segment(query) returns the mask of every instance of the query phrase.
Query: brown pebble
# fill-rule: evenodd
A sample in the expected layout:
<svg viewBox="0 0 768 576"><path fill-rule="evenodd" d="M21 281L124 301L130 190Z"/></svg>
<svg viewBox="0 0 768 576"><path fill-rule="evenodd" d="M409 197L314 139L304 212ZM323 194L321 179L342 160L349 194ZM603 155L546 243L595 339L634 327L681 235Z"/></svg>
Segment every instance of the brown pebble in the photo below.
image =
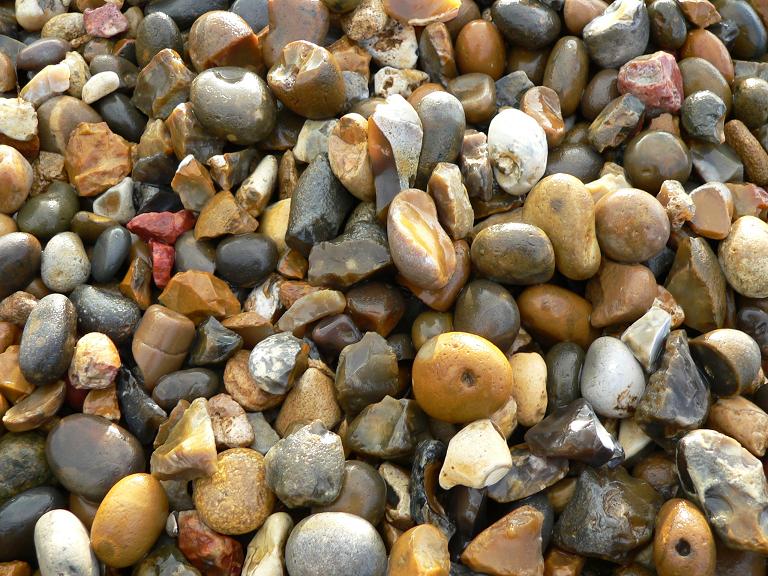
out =
<svg viewBox="0 0 768 576"><path fill-rule="evenodd" d="M562 341L573 341L586 350L599 333L590 325L592 306L587 300L564 288L550 284L541 284L527 288L521 293L517 300L523 326L544 346L549 346Z"/></svg>
<svg viewBox="0 0 768 576"><path fill-rule="evenodd" d="M760 186L768 186L768 153L752 134L744 123L735 119L725 123L725 133L726 143L734 149L744 164L745 176L749 181Z"/></svg>
<svg viewBox="0 0 768 576"><path fill-rule="evenodd" d="M486 74L497 80L504 74L506 63L506 51L503 38L497 27L491 22L480 19L469 22L461 29L455 42L456 62L461 74L476 72Z"/></svg>
<svg viewBox="0 0 768 576"><path fill-rule="evenodd" d="M388 576L448 576L450 568L450 558L448 550L448 541L441 531L431 524L423 524L412 528L400 535L392 547L390 552Z"/></svg>

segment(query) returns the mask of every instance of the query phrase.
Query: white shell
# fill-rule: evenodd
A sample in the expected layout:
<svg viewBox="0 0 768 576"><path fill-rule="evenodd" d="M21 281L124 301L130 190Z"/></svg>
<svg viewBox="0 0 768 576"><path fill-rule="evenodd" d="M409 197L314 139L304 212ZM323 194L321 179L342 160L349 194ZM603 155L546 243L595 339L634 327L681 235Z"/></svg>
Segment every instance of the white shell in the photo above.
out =
<svg viewBox="0 0 768 576"><path fill-rule="evenodd" d="M440 486L446 490L458 485L480 489L494 484L503 478L512 467L512 458L505 440L499 433L489 418L472 422L457 433L449 442L445 459L439 475Z"/></svg>
<svg viewBox="0 0 768 576"><path fill-rule="evenodd" d="M598 415L611 418L624 418L631 415L643 394L645 387L645 377L642 368L626 345L619 339L607 336L596 339L588 349L583 366L581 381L581 394L591 404Z"/></svg>
<svg viewBox="0 0 768 576"><path fill-rule="evenodd" d="M507 108L501 110L491 121L488 131L488 144L490 158L496 181L505 192L514 195L525 195L543 176L547 166L548 150L545 132L532 117L517 109Z"/></svg>

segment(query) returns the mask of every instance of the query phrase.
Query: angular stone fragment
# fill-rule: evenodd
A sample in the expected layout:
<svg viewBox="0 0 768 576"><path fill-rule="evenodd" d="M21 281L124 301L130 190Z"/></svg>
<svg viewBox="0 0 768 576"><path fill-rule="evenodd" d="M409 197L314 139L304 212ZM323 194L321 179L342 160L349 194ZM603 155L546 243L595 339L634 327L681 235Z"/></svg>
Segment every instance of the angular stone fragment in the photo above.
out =
<svg viewBox="0 0 768 576"><path fill-rule="evenodd" d="M493 174L489 154L486 134L473 130L466 130L464 135L459 162L464 182L470 197L488 201L493 194Z"/></svg>
<svg viewBox="0 0 768 576"><path fill-rule="evenodd" d="M617 147L629 138L638 128L641 124L645 113L645 107L642 101L632 94L626 94L611 101L594 120L589 128L589 142L597 151L602 153L606 148Z"/></svg>
<svg viewBox="0 0 768 576"><path fill-rule="evenodd" d="M381 401L368 405L350 422L345 438L345 445L354 452L374 458L391 459L407 457L413 454L419 436L426 432L427 428L426 416L415 401L408 399L396 399L386 395Z"/></svg>
<svg viewBox="0 0 768 576"><path fill-rule="evenodd" d="M187 316L197 324L209 316L220 318L237 314L240 310L240 304L226 283L211 273L197 270L191 270L175 274L158 298L160 302L169 308Z"/></svg>
<svg viewBox="0 0 768 576"><path fill-rule="evenodd" d="M188 101L191 82L195 76L185 65L178 53L169 48L164 48L154 56L150 62L141 70L137 78L132 103L148 117L164 119L168 117L176 106Z"/></svg>
<svg viewBox="0 0 768 576"><path fill-rule="evenodd" d="M180 550L193 566L204 573L219 576L236 576L240 574L244 559L242 545L232 537L226 536L214 531L205 524L197 511L193 510L184 510L178 514L178 545ZM185 574L189 571L184 568Z"/></svg>
<svg viewBox="0 0 768 576"><path fill-rule="evenodd" d="M386 237L382 229L376 224L362 222L352 226L350 230L332 240L315 244L310 251L308 259L308 279L311 284L343 289L373 276L377 273L392 266L392 259Z"/></svg>
<svg viewBox="0 0 768 576"><path fill-rule="evenodd" d="M225 362L243 346L243 340L241 336L224 326L213 317L209 317L198 326L196 339L190 351L189 364L193 366L199 366L220 364Z"/></svg>
<svg viewBox="0 0 768 576"><path fill-rule="evenodd" d="M338 233L349 211L352 207L353 200L333 174L326 155L319 155L309 166L302 175L291 199L289 222L285 237L287 245L304 255L308 256L313 245L334 238Z"/></svg>
<svg viewBox="0 0 768 576"><path fill-rule="evenodd" d="M245 209L248 214L255 218L261 215L267 207L276 186L278 174L278 162L274 155L266 155L250 175L245 178L235 194L235 198L238 204ZM265 217L261 222L262 232L268 235L268 221Z"/></svg>
<svg viewBox="0 0 768 576"><path fill-rule="evenodd" d="M301 331L308 325L326 316L342 313L346 306L346 299L342 293L334 290L319 290L301 298L294 303L278 321L277 328L282 331L297 333Z"/></svg>
<svg viewBox="0 0 768 576"><path fill-rule="evenodd" d="M248 365L251 376L262 390L271 394L285 394L306 370L309 350L307 343L295 337L288 332L283 332L269 337L258 343L251 352Z"/></svg>
<svg viewBox="0 0 768 576"><path fill-rule="evenodd" d="M182 479L187 480L210 475L216 471L217 457L214 433L205 398L198 398L192 402L172 429L165 442L152 453L150 464L152 474L162 480Z"/></svg>
<svg viewBox="0 0 768 576"><path fill-rule="evenodd" d="M465 238L470 234L474 220L474 213L464 186L459 168L454 164L440 162L435 167L427 185L427 192L435 201L439 219L446 231L453 240Z"/></svg>
<svg viewBox="0 0 768 576"><path fill-rule="evenodd" d="M513 462L505 440L499 433L489 419L472 422L456 434L449 442L445 459L439 477L440 486L447 490L459 485L479 489L496 484L510 469Z"/></svg>
<svg viewBox="0 0 768 576"><path fill-rule="evenodd" d="M445 494L438 491L438 480L439 472L446 454L446 447L440 440L423 440L417 447L411 471L410 493L410 515L413 522L417 524L431 524L436 526L449 540L456 531L456 527L446 512L446 501Z"/></svg>
<svg viewBox="0 0 768 576"><path fill-rule="evenodd" d="M666 310L653 306L646 313L627 328L621 336L622 340L647 372L651 371L655 365L671 327L671 316Z"/></svg>
<svg viewBox="0 0 768 576"><path fill-rule="evenodd" d="M683 102L683 85L682 76L674 56L666 52L659 51L654 53L637 57L624 64L619 71L617 82L618 90L623 94L630 93L639 98L651 113L666 112L674 113L678 112Z"/></svg>
<svg viewBox="0 0 768 576"><path fill-rule="evenodd" d="M106 122L94 123L80 123L70 135L65 154L65 168L71 181L75 186L80 196L94 196L117 184L124 178L130 174L132 165L130 147L127 141L112 132Z"/></svg>
<svg viewBox="0 0 768 576"><path fill-rule="evenodd" d="M171 183L172 189L178 194L185 209L192 211L200 212L208 201L215 196L216 190L212 179L204 165L197 160L190 154L181 160Z"/></svg>
<svg viewBox="0 0 768 576"><path fill-rule="evenodd" d="M531 576L544 574L544 566L542 536L542 530L545 519L541 511L530 505L525 505L511 512L487 528L473 539L461 555L461 562L473 570L489 574Z"/></svg>
<svg viewBox="0 0 768 576"><path fill-rule="evenodd" d="M668 180L663 182L660 190L657 199L665 208L670 224L671 230L675 231L680 229L687 222L692 220L695 215L696 206L680 182L673 180Z"/></svg>
<svg viewBox="0 0 768 576"><path fill-rule="evenodd" d="M581 461L596 467L606 464L610 467L618 466L624 458L624 453L620 444L603 426L586 400L579 398L563 408L559 408L539 423L528 430L525 435L525 440L532 454L549 458L558 457Z"/></svg>
<svg viewBox="0 0 768 576"><path fill-rule="evenodd" d="M504 503L515 501L537 493L554 484L565 476L569 468L567 458L536 456L524 443L509 448L512 461L512 466L505 476L496 483L488 487L488 497L497 502Z"/></svg>
<svg viewBox="0 0 768 576"><path fill-rule="evenodd" d="M44 102L57 95L66 92L70 86L70 68L64 63L48 65L39 72L23 87L19 93L19 97L29 102L36 107L40 106Z"/></svg>
<svg viewBox="0 0 768 576"><path fill-rule="evenodd" d="M418 115L411 105L399 95L394 95L387 98L386 102L378 106L368 120L368 150L371 160L376 192L376 208L380 215L385 214L393 198L402 190L410 188L415 182L423 136L421 121Z"/></svg>
<svg viewBox="0 0 768 576"><path fill-rule="evenodd" d="M126 226L129 230L147 242L154 240L168 244L173 245L181 234L193 228L195 224L195 217L193 213L187 210L175 212L145 212L131 219Z"/></svg>
<svg viewBox="0 0 768 576"><path fill-rule="evenodd" d="M207 409L209 413L217 450L250 446L254 439L254 433L242 407L227 394L218 394L208 400Z"/></svg>
<svg viewBox="0 0 768 576"><path fill-rule="evenodd" d="M267 483L283 503L290 508L329 504L335 500L341 490L344 468L344 453L341 440L337 435L329 431L317 420L310 424L299 429L273 446L265 457Z"/></svg>
<svg viewBox="0 0 768 576"><path fill-rule="evenodd" d="M368 405L381 400L387 395L396 396L399 386L398 365L395 353L384 338L375 332L367 332L359 342L346 346L340 354L335 383L338 401L341 406L348 415L355 415Z"/></svg>
<svg viewBox="0 0 768 576"><path fill-rule="evenodd" d="M320 154L328 154L328 143L329 137L339 120L334 119L332 120L306 120L303 125L298 137L296 144L292 150L295 158L305 163L310 163Z"/></svg>
<svg viewBox="0 0 768 576"><path fill-rule="evenodd" d="M429 80L429 76L425 71L410 69L402 70L388 66L380 69L374 76L374 95L386 98L392 95L397 94L407 99L413 92L417 88Z"/></svg>
<svg viewBox="0 0 768 576"><path fill-rule="evenodd" d="M725 321L726 309L726 281L716 256L705 239L696 237L692 238L685 237L681 240L671 269L667 277L665 286L685 312L685 324L695 330L703 332L722 327Z"/></svg>
<svg viewBox="0 0 768 576"><path fill-rule="evenodd" d="M119 353L113 342L104 334L92 332L85 335L78 340L69 369L68 376L70 384L78 389L101 389L109 387L113 382L121 365Z"/></svg>
<svg viewBox="0 0 768 576"><path fill-rule="evenodd" d="M119 34L127 30L129 24L127 19L118 6L113 3L107 3L93 9L85 9L83 16L83 20L86 32L90 35L99 38L110 38Z"/></svg>
<svg viewBox="0 0 768 576"><path fill-rule="evenodd" d="M375 200L374 180L368 148L368 120L358 114L350 113L341 117L338 123L334 125L328 140L328 157L331 169L334 174L349 192L361 201L368 202Z"/></svg>
<svg viewBox="0 0 768 576"><path fill-rule="evenodd" d="M389 66L402 69L413 69L417 62L418 46L414 27L410 25L401 23L390 18L381 30L374 33L369 37L358 41L359 45L365 49L379 66Z"/></svg>
<svg viewBox="0 0 768 576"><path fill-rule="evenodd" d="M690 432L679 441L677 452L677 465L682 486L686 493L695 498L703 509L710 524L716 533L728 547L756 552L762 555L768 554L768 531L764 519L768 503L768 486L761 462L747 451L734 439L712 430L701 429Z"/></svg>
<svg viewBox="0 0 768 576"><path fill-rule="evenodd" d="M253 232L258 228L258 222L238 204L231 192L222 190L207 202L201 211L195 226L195 240L202 240L216 238L228 234L241 234Z"/></svg>
<svg viewBox="0 0 768 576"><path fill-rule="evenodd" d="M605 468L597 470L586 468L580 475L572 498L561 514L554 531L554 542L560 548L586 556L600 558L614 562L624 562L632 551L651 541L655 518L663 499L646 481L630 476L622 466L612 470Z"/></svg>
<svg viewBox="0 0 768 576"><path fill-rule="evenodd" d="M635 321L648 310L656 297L657 289L657 284L652 272L647 267L640 265L622 264L603 259L597 274L589 282L586 289L586 298L592 302L593 310L590 319L591 324L598 328Z"/></svg>
<svg viewBox="0 0 768 576"><path fill-rule="evenodd" d="M174 152L178 160L181 160L191 153L197 160L204 163L211 157L222 153L224 145L223 141L213 136L204 129L195 115L192 104L187 101L176 106L164 121L169 132Z"/></svg>
<svg viewBox="0 0 768 576"><path fill-rule="evenodd" d="M33 104L21 98L2 98L0 101L0 135L12 140L27 142L31 140L37 135L38 129L38 118Z"/></svg>
<svg viewBox="0 0 768 576"><path fill-rule="evenodd" d="M661 366L651 377L635 413L635 419L646 434L667 449L671 449L677 441L690 431L700 427L705 421L709 407L709 391L691 356L686 335L682 329L671 332L667 340Z"/></svg>

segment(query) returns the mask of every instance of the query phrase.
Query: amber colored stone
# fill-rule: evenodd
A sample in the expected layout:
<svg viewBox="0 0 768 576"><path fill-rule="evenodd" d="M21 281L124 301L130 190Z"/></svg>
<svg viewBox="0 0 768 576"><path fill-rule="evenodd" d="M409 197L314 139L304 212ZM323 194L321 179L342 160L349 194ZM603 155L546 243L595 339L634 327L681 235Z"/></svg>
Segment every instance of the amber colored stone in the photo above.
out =
<svg viewBox="0 0 768 576"><path fill-rule="evenodd" d="M210 199L216 195L216 189L212 179L206 167L191 155L185 158L179 165L171 182L171 187L179 196L183 205L187 210L200 211Z"/></svg>
<svg viewBox="0 0 768 576"><path fill-rule="evenodd" d="M716 8L709 0L678 0L677 4L687 19L699 28L706 28L721 21L721 17Z"/></svg>
<svg viewBox="0 0 768 576"><path fill-rule="evenodd" d="M726 143L737 153L744 165L746 179L751 182L760 186L768 186L768 153L743 122L735 119L726 123L724 128Z"/></svg>
<svg viewBox="0 0 768 576"><path fill-rule="evenodd" d="M724 326L726 309L726 280L715 255L707 241L701 238L686 238L681 239L671 270L668 274L665 287L684 311L686 325L700 332L706 332Z"/></svg>
<svg viewBox="0 0 768 576"><path fill-rule="evenodd" d="M193 510L179 512L178 523L179 530L178 543L179 548L190 563L208 576L239 576L244 562L244 556L242 545L234 538L217 533L206 526L197 512Z"/></svg>
<svg viewBox="0 0 768 576"><path fill-rule="evenodd" d="M278 260L277 268L277 272L289 279L301 280L305 278L308 270L308 260L299 252L289 248Z"/></svg>
<svg viewBox="0 0 768 576"><path fill-rule="evenodd" d="M343 71L348 71L353 72L370 81L370 67L371 55L365 50L352 41L347 36L343 36L327 48L334 57L339 67Z"/></svg>
<svg viewBox="0 0 768 576"><path fill-rule="evenodd" d="M563 10L563 14L565 25L569 32L573 34L580 35L587 24L602 14L609 5L601 0L565 0Z"/></svg>
<svg viewBox="0 0 768 576"><path fill-rule="evenodd" d="M653 544L653 560L659 576L685 576L694 574L698 576L711 576L715 575L716 557L716 547L714 537L705 517L699 509L689 501L680 499L671 499L664 503L658 513L656 520L656 527Z"/></svg>
<svg viewBox="0 0 768 576"><path fill-rule="evenodd" d="M480 19L468 23L461 29L455 43L456 60L459 70L463 74L478 72L486 74L497 80L504 74L506 65L506 51L503 38L497 27L491 22Z"/></svg>
<svg viewBox="0 0 768 576"><path fill-rule="evenodd" d="M735 439L745 448L759 458L763 457L768 447L768 415L758 406L741 395L719 399L711 406L706 427L719 431Z"/></svg>
<svg viewBox="0 0 768 576"><path fill-rule="evenodd" d="M734 66L730 55L726 47L719 38L709 31L704 29L694 29L689 32L683 45L680 50L679 57L681 59L692 57L700 57L712 64L722 75L729 84L733 83L734 79Z"/></svg>
<svg viewBox="0 0 768 576"><path fill-rule="evenodd" d="M13 561L9 562L4 562L0 563L0 576L32 576L32 568L27 562L21 561Z"/></svg>
<svg viewBox="0 0 768 576"><path fill-rule="evenodd" d="M419 102L427 95L437 91L446 92L445 88L440 84L429 82L421 85L413 91L407 100L410 105L416 108Z"/></svg>
<svg viewBox="0 0 768 576"><path fill-rule="evenodd" d="M243 339L244 346L251 348L267 337L273 335L276 331L272 323L257 312L244 312L227 317L222 321L222 325L240 335Z"/></svg>
<svg viewBox="0 0 768 576"><path fill-rule="evenodd" d="M190 59L198 72L214 67L233 66L251 68L259 72L262 68L262 55L257 36L245 20L235 13L222 10L212 10L204 14L195 20L189 32L188 47Z"/></svg>
<svg viewBox="0 0 768 576"><path fill-rule="evenodd" d="M414 396L424 411L432 417L449 422L463 423L489 417L506 403L511 395L513 384L513 373L509 362L501 351L489 341L473 334L458 332L447 332L430 339L420 348L413 365L413 382ZM436 379L434 374L440 374L442 378Z"/></svg>
<svg viewBox="0 0 768 576"><path fill-rule="evenodd" d="M240 313L240 303L227 284L222 280L210 273L198 270L188 270L174 275L158 299L165 306L188 317L196 323L203 321L209 316L213 316L218 319Z"/></svg>
<svg viewBox="0 0 768 576"><path fill-rule="evenodd" d="M472 270L469 244L464 240L457 240L453 242L456 259L456 267L446 286L437 290L429 290L418 286L409 281L405 277L398 275L397 280L400 284L409 289L414 295L431 308L440 312L445 312L451 309L461 290L467 282Z"/></svg>
<svg viewBox="0 0 768 576"><path fill-rule="evenodd" d="M428 194L416 189L409 189L396 195L389 209L387 220L387 230L392 258L400 274L413 283L426 289L436 290L445 287L455 270L456 264L455 252L448 236L439 223L434 202Z"/></svg>
<svg viewBox="0 0 768 576"><path fill-rule="evenodd" d="M236 401L247 410L257 412L270 409L282 403L286 395L268 393L260 388L248 369L249 351L241 350L226 362L223 378L225 389L232 397Z"/></svg>
<svg viewBox="0 0 768 576"><path fill-rule="evenodd" d="M10 432L23 432L39 428L53 417L62 406L65 398L66 385L62 380L53 383L38 387L30 394L24 397L6 411L2 418L2 425Z"/></svg>
<svg viewBox="0 0 768 576"><path fill-rule="evenodd" d="M195 76L185 65L179 54L170 48L165 48L156 54L152 59L140 72L137 77L132 103L149 117L165 119L177 105L189 100L190 85Z"/></svg>
<svg viewBox="0 0 768 576"><path fill-rule="evenodd" d="M731 192L734 207L732 217L734 221L743 216L759 216L768 206L768 192L764 189L751 183L725 183Z"/></svg>
<svg viewBox="0 0 768 576"><path fill-rule="evenodd" d="M91 124L87 123L80 123L72 133L68 142L65 154L65 167L70 180L75 186L80 196L94 196L117 184L126 176L130 174L132 166L129 143L121 137L113 133L105 122Z"/></svg>
<svg viewBox="0 0 768 576"><path fill-rule="evenodd" d="M206 203L199 215L194 231L195 239L199 240L215 238L228 234L241 234L253 232L258 228L258 222L243 209L236 201L231 192L223 190Z"/></svg>
<svg viewBox="0 0 768 576"><path fill-rule="evenodd" d="M322 44L329 29L330 23L330 14L324 3L320 0L268 0L269 29L262 43L264 61L267 67L271 67L279 61L283 48L292 41L302 40L316 44Z"/></svg>
<svg viewBox="0 0 768 576"><path fill-rule="evenodd" d="M193 322L185 316L171 309L156 304L149 307L145 313L134 334L131 348L138 367L141 371L145 387L151 391L159 378L164 375L180 369L195 336L195 330Z"/></svg>
<svg viewBox="0 0 768 576"><path fill-rule="evenodd" d="M322 288L310 285L308 282L298 281L285 281L280 284L279 291L279 298L280 302L286 309L291 307L296 301L310 293L319 291Z"/></svg>
<svg viewBox="0 0 768 576"><path fill-rule="evenodd" d="M409 24L413 26L424 26L432 22L443 22L448 21L457 15L461 4L460 0L383 0L384 11L391 17L401 22Z"/></svg>
<svg viewBox="0 0 768 576"><path fill-rule="evenodd" d="M520 110L533 117L545 132L549 148L555 147L561 143L565 135L565 126L560 106L560 100L557 93L552 89L545 86L531 88L525 92L520 103Z"/></svg>
<svg viewBox="0 0 768 576"><path fill-rule="evenodd" d="M690 192L689 196L694 204L694 213L690 223L691 229L697 234L704 237L718 240L722 240L728 236L734 209L733 199L729 188L721 183L713 182L702 185Z"/></svg>
<svg viewBox="0 0 768 576"><path fill-rule="evenodd" d="M550 547L546 555L544 565L544 576L579 576L586 561L584 557L565 551L555 547Z"/></svg>
<svg viewBox="0 0 768 576"><path fill-rule="evenodd" d="M119 289L121 294L137 303L142 310L147 309L151 303L151 293L152 267L150 262L142 258L132 258L126 275L119 285Z"/></svg>
<svg viewBox="0 0 768 576"><path fill-rule="evenodd" d="M629 323L641 317L651 306L657 294L657 285L654 275L647 267L637 264L633 265L622 264L603 259L597 275L590 280L586 289L586 298L594 305L590 320L593 327L600 328L612 325Z"/></svg>
<svg viewBox="0 0 768 576"><path fill-rule="evenodd" d="M428 25L423 31L419 40L420 68L429 75L432 82L447 83L450 79L455 78L458 74L453 45L450 34L445 24L441 22L436 22Z"/></svg>
<svg viewBox="0 0 768 576"><path fill-rule="evenodd" d="M176 158L180 161L191 153L197 160L204 163L211 157L222 153L224 145L223 141L213 136L203 128L196 116L191 103L185 102L175 107L165 121L166 128L168 129Z"/></svg>
<svg viewBox="0 0 768 576"><path fill-rule="evenodd" d="M372 282L354 287L347 292L347 309L355 324L363 331L374 331L385 337L393 330L405 312L405 301L401 292L396 287L378 282Z"/></svg>
<svg viewBox="0 0 768 576"><path fill-rule="evenodd" d="M333 55L327 49L304 40L289 43L283 49L278 61L270 70L267 76L267 81L274 94L284 105L297 114L312 119L322 119L336 116L343 109L346 99L345 86L342 72Z"/></svg>
<svg viewBox="0 0 768 576"><path fill-rule="evenodd" d="M27 381L20 370L19 363L19 345L11 345L0 356L0 393L10 401L15 403L35 390L35 386Z"/></svg>
<svg viewBox="0 0 768 576"><path fill-rule="evenodd" d="M532 576L543 573L544 563L542 548L542 526L545 518L540 511L528 504L511 512L487 528L473 539L461 555L461 561L473 570L492 574L507 575Z"/></svg>
<svg viewBox="0 0 768 576"><path fill-rule="evenodd" d="M5 321L0 321L0 355L4 352L12 345L18 342L21 332L19 328L13 323Z"/></svg>
<svg viewBox="0 0 768 576"><path fill-rule="evenodd" d="M113 384L107 388L98 390L89 390L84 402L82 410L84 414L90 414L103 417L114 422L120 421L121 414L116 391L116 386Z"/></svg>
<svg viewBox="0 0 768 576"><path fill-rule="evenodd" d="M525 289L517 299L522 324L541 344L548 346L563 341L573 341L586 349L599 334L590 324L592 306L587 300L568 290L551 284L542 284Z"/></svg>
<svg viewBox="0 0 768 576"><path fill-rule="evenodd" d="M448 576L450 568L450 557L448 549L448 541L441 531L431 524L423 524L412 528L400 535L391 548L389 561L388 576Z"/></svg>
<svg viewBox="0 0 768 576"><path fill-rule="evenodd" d="M297 169L295 157L290 149L281 157L278 169L278 181L279 199L282 200L291 198L298 184L299 175Z"/></svg>

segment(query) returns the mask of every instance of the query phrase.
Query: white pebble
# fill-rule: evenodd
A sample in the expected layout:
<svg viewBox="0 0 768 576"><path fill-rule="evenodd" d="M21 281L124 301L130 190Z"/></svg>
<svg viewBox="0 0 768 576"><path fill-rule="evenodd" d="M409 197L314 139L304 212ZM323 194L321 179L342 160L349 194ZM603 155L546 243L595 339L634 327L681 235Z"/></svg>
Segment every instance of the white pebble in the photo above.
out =
<svg viewBox="0 0 768 576"><path fill-rule="evenodd" d="M85 103L90 104L97 101L111 93L117 90L120 84L120 80L117 74L112 71L105 71L93 75L85 84L82 89L82 99Z"/></svg>
<svg viewBox="0 0 768 576"><path fill-rule="evenodd" d="M611 418L625 418L633 412L645 390L645 377L642 368L626 345L619 339L607 336L596 339L590 346L587 352L582 370L581 385L582 396L590 403L598 415Z"/></svg>
<svg viewBox="0 0 768 576"><path fill-rule="evenodd" d="M470 423L456 434L449 442L445 459L439 475L439 485L446 490L458 485L479 489L495 484L507 474L512 466L511 454L505 440L488 418Z"/></svg>
<svg viewBox="0 0 768 576"><path fill-rule="evenodd" d="M526 194L543 176L547 166L548 150L545 132L532 117L517 109L507 108L500 111L491 121L488 132L488 141L489 153L495 177L499 185L505 192L515 196Z"/></svg>
<svg viewBox="0 0 768 576"><path fill-rule="evenodd" d="M34 529L34 540L41 576L99 576L100 572L98 561L90 545L90 539L85 527L73 513L62 509L57 509L48 512L39 518Z"/></svg>

